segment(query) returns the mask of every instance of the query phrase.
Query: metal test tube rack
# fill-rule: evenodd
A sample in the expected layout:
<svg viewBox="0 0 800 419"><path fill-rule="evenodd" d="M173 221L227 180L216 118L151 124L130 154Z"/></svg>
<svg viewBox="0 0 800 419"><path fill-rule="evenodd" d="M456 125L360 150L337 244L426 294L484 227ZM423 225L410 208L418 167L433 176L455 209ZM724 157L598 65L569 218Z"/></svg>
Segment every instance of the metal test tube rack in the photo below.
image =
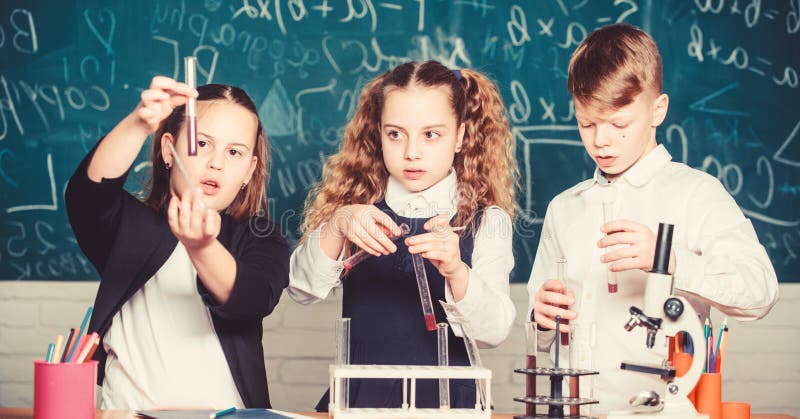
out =
<svg viewBox="0 0 800 419"><path fill-rule="evenodd" d="M525 368L515 369L516 373L536 376L544 375L550 377L550 396L538 395L513 398L516 401L535 406L544 405L548 406L547 414L519 415L513 417L516 419L541 418L554 418L595 419L591 416L575 415L569 415L568 407L595 404L599 402L593 399L577 397L563 397L563 387L564 377L574 377L579 380L581 376L598 375L598 371L570 368L559 368L559 356L560 316L556 316L556 338L555 342L556 346L555 364L554 368ZM568 411L565 415L565 406Z"/></svg>

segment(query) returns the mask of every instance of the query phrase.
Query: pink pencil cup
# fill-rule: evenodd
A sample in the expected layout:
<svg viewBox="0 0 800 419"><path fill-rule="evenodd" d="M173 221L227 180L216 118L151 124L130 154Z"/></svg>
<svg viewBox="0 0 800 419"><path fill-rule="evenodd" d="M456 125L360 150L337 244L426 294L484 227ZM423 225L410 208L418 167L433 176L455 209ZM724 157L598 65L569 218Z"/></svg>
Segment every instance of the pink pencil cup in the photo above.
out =
<svg viewBox="0 0 800 419"><path fill-rule="evenodd" d="M91 361L83 363L48 363L37 359L34 363L34 419L95 419L95 387L98 361Z"/></svg>

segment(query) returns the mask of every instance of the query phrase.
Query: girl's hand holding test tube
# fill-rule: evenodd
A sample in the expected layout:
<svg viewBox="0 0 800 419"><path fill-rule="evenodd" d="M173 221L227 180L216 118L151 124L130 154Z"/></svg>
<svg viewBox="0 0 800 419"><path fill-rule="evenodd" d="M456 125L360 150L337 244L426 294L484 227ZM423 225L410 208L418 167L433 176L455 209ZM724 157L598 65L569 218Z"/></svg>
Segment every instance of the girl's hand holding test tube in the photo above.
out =
<svg viewBox="0 0 800 419"><path fill-rule="evenodd" d="M424 223L424 229L430 232L406 238L405 242L411 254L419 254L430 261L446 279L468 279L469 267L461 260L460 251L460 238L456 231L462 230L464 227L453 227L449 226L450 216L445 214L434 217Z"/></svg>
<svg viewBox="0 0 800 419"><path fill-rule="evenodd" d="M135 112L140 122L149 134L155 131L162 120L169 116L175 107L183 105L187 103L189 98L196 98L198 94L196 90L183 83L178 82L170 78L162 76L157 76L152 79L149 88L143 91L141 95L141 100Z"/></svg>
<svg viewBox="0 0 800 419"><path fill-rule="evenodd" d="M218 212L206 206L202 200L202 191L199 187L193 190L188 189L179 196L173 195L170 201L168 211L168 223L174 235L189 250L198 250L206 247L215 242L221 227L221 217Z"/></svg>

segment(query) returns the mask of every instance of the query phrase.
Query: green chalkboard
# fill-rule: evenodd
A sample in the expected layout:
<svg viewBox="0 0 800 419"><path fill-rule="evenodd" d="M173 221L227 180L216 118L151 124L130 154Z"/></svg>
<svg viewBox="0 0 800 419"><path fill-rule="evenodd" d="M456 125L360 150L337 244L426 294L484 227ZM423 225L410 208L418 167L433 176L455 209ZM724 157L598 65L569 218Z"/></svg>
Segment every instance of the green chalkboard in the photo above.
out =
<svg viewBox="0 0 800 419"><path fill-rule="evenodd" d="M527 281L547 203L558 192L589 176L594 168L579 142L569 96L565 87L567 62L574 47L594 28L621 20L640 26L653 35L663 52L665 89L671 96L670 112L658 135L675 158L719 177L754 224L783 282L800 282L800 111L800 0L555 0L501 1L477 0L194 0L90 1L2 0L0 8L0 278L8 280L85 280L98 278L76 245L64 211L63 192L68 178L85 152L136 104L140 92L156 74L180 77L183 55L197 55L201 81L240 85L255 99L274 148L269 192L271 213L294 243L308 186L319 179L324 158L336 150L345 122L353 113L358 92L370 78L403 61L437 59L452 67L474 67L496 79L510 112L523 177L516 225L514 282ZM150 169L143 152L127 187L136 192Z"/></svg>

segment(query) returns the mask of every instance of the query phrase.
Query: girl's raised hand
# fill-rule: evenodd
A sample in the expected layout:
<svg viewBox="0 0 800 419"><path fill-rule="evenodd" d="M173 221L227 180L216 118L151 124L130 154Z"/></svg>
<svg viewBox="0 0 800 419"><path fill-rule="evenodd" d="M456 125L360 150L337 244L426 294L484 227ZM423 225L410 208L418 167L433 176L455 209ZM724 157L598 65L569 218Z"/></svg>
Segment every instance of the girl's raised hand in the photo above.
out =
<svg viewBox="0 0 800 419"><path fill-rule="evenodd" d="M451 229L449 224L450 216L445 214L434 217L427 221L424 226L425 230L430 232L406 238L405 242L408 247L409 252L413 254L419 253L425 258L430 260L433 264L445 278L450 278L456 275L460 271L469 270L461 259L460 254L460 237Z"/></svg>
<svg viewBox="0 0 800 419"><path fill-rule="evenodd" d="M349 205L338 209L333 215L327 226L330 232L339 237L343 237L374 256L385 255L395 252L397 248L388 235L395 237L402 235L399 227L389 216L372 205Z"/></svg>
<svg viewBox="0 0 800 419"><path fill-rule="evenodd" d="M178 82L170 78L162 76L156 76L152 80L148 89L143 91L141 95L141 100L135 111L141 123L146 126L148 133L154 132L162 120L169 116L175 107L185 104L190 97L197 97L198 94L196 90L183 83Z"/></svg>
<svg viewBox="0 0 800 419"><path fill-rule="evenodd" d="M184 245L189 250L199 249L209 245L215 241L220 231L221 223L221 218L218 212L207 207L201 200L202 190L198 188L194 191L185 191L181 197L173 195L170 201L168 211L168 222L172 232Z"/></svg>

